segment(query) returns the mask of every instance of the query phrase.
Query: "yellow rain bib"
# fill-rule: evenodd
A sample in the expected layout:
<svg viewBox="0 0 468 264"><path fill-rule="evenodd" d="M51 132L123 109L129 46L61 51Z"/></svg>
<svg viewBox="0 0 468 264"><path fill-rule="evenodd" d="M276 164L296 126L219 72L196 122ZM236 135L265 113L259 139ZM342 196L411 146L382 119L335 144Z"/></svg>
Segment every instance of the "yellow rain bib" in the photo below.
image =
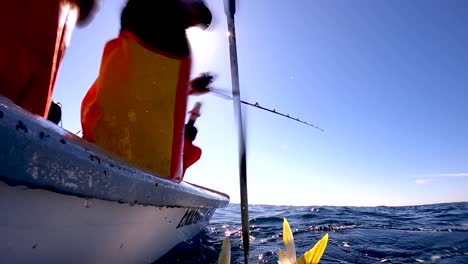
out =
<svg viewBox="0 0 468 264"><path fill-rule="evenodd" d="M105 149L127 160L160 176L175 178L182 176L183 129L185 117L190 66L190 57L178 57L169 55L147 48L130 32L123 31L118 38L107 43L103 54L99 76L82 102L82 115L83 137Z"/></svg>

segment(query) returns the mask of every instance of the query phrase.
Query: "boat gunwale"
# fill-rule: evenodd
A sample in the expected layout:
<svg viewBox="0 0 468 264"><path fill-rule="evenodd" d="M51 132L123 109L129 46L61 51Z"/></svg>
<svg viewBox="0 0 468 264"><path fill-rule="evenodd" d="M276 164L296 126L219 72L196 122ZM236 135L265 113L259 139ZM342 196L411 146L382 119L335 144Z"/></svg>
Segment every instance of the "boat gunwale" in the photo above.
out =
<svg viewBox="0 0 468 264"><path fill-rule="evenodd" d="M228 195L193 183L181 182L153 175L125 161L43 118L32 114L16 105L8 99L0 95L0 160L4 160L5 166L0 166L0 180L12 186L23 185L29 188L45 189L51 191L68 195L125 203L155 206L182 207L212 207L217 208L227 206L230 199ZM52 173L37 175L30 173L47 167ZM74 159L68 161L66 157Z"/></svg>

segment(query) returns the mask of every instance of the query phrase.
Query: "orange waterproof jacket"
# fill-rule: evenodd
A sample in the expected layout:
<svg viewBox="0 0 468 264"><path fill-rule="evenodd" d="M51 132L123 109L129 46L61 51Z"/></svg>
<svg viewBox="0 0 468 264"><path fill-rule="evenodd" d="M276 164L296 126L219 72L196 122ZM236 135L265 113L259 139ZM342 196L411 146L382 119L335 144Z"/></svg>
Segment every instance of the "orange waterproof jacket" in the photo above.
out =
<svg viewBox="0 0 468 264"><path fill-rule="evenodd" d="M69 41L71 33L78 17L78 8L75 4L60 0L49 0L45 1L35 0L12 0L0 2L0 31L2 38L0 42L0 94L4 95L20 106L36 114L46 117L50 106L52 92L61 58Z"/></svg>
<svg viewBox="0 0 468 264"><path fill-rule="evenodd" d="M183 134L187 100L190 65L190 57L178 57L166 54L147 47L135 36L127 31L122 31L117 39L109 41L105 46L98 78L88 92L82 102L81 117L84 138L125 159L160 176L174 178L181 178L183 171L182 166Z"/></svg>

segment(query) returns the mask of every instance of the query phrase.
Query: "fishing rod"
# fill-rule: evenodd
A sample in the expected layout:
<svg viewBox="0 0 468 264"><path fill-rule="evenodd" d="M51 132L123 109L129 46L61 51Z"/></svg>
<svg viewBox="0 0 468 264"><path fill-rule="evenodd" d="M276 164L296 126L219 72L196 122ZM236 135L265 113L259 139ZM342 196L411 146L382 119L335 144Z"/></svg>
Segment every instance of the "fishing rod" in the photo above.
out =
<svg viewBox="0 0 468 264"><path fill-rule="evenodd" d="M291 117L289 114L285 114L277 111L275 109L271 109L261 106L258 102L252 103L242 100L240 102L246 105L275 114L279 115L297 122L310 126L323 132L325 131L321 128L303 120L301 120L298 118ZM214 94L226 99L231 100L234 98L227 93L229 92L220 89L214 88L209 88L209 91L213 92Z"/></svg>
<svg viewBox="0 0 468 264"><path fill-rule="evenodd" d="M239 77L237 55L235 27L235 22L234 18L236 10L235 1L237 0L225 0L224 4L227 21L229 36L230 61L231 71L231 77L233 96L233 101L234 111L238 127L239 157L239 172L241 204L242 241L244 252L244 263L249 264L250 262L249 254L250 244L249 224L248 207L247 178L246 153L246 146L242 118L239 82Z"/></svg>
<svg viewBox="0 0 468 264"><path fill-rule="evenodd" d="M258 102L257 102L254 104L241 100L242 103L259 109L273 113L284 117L295 121L312 127L321 131L324 132L324 130L323 129L305 121L298 119L300 118L295 118L288 115L290 114L285 114L278 112L274 109L270 109L260 106Z"/></svg>
<svg viewBox="0 0 468 264"><path fill-rule="evenodd" d="M233 97L228 91L221 89L210 87L210 84L214 82L215 77L213 74L206 72L195 78L191 81L190 85L189 94L203 94L208 92L212 92L215 95L228 100L233 100ZM291 117L289 114L285 114L280 112L278 112L274 109L270 109L262 106L257 102L255 103L251 103L240 99L240 103L262 110L273 113L303 124L308 125L323 132L325 131L321 128L298 118Z"/></svg>

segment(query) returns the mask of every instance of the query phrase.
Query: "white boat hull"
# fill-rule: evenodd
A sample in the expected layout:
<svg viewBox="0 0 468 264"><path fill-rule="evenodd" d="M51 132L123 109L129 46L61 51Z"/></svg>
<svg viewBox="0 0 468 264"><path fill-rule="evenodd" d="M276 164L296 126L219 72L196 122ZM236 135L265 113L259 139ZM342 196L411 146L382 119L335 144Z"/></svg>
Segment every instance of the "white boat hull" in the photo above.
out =
<svg viewBox="0 0 468 264"><path fill-rule="evenodd" d="M124 204L96 199L88 199L56 193L47 190L31 189L21 186L12 187L4 183L0 183L0 207L2 211L0 219L0 263L151 263L163 255L178 243L190 239L196 234L207 224L215 209L191 209L179 207L160 207ZM196 213L190 212L203 210L204 215L196 217Z"/></svg>
<svg viewBox="0 0 468 264"><path fill-rule="evenodd" d="M216 208L225 207L229 202L229 196L219 192L185 182L179 182L153 175L97 147L41 118L28 113L0 95L0 263L152 263L177 244L190 239L207 225Z"/></svg>

